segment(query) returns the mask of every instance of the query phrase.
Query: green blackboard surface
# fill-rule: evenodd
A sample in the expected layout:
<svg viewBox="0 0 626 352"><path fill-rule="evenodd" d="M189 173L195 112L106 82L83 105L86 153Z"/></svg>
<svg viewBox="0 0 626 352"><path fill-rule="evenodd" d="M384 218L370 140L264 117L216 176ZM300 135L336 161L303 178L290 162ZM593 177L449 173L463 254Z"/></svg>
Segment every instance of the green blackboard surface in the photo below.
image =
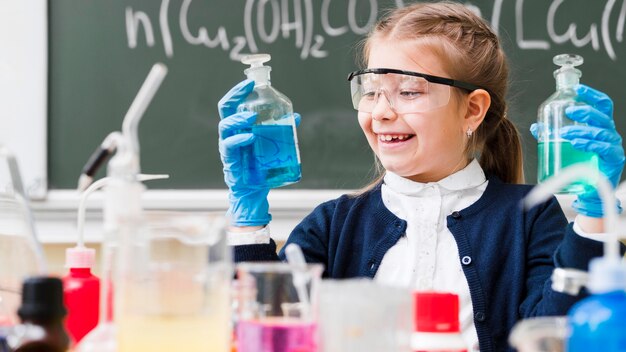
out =
<svg viewBox="0 0 626 352"><path fill-rule="evenodd" d="M170 70L140 124L141 162L143 173L170 173L170 180L150 182L151 188L195 189L200 188L224 188L217 146L217 102L230 87L245 78L238 56L253 52L271 53L272 85L291 98L295 110L304 117L298 131L303 169L303 181L289 188L319 189L358 188L371 178L374 158L360 129L350 103L346 75L357 67L358 43L384 10L405 4L410 1L342 0L55 0L49 2L49 95L48 176L51 189L74 188L83 165L91 153L109 132L121 129L122 118L154 62L164 62ZM536 181L536 144L528 132L529 125L536 120L537 106L554 91L552 56L561 53L577 53L585 58L582 81L607 93L614 99L618 129L623 136L626 132L626 45L625 40L626 0L494 0L465 2L488 20L501 36L511 66L510 116L523 134L527 183Z"/></svg>

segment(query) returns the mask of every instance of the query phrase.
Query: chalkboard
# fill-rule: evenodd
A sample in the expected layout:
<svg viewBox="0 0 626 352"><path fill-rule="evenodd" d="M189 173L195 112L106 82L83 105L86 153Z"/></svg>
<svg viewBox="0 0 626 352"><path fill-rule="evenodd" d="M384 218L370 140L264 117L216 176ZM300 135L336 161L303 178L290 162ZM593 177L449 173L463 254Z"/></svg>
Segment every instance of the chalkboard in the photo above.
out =
<svg viewBox="0 0 626 352"><path fill-rule="evenodd" d="M81 168L93 150L110 131L120 130L123 117L153 63L164 62L170 70L139 126L142 171L148 173L170 173L170 180L151 182L151 188L195 189L200 188L224 188L217 146L217 102L228 89L245 78L239 56L248 53L271 53L272 85L292 99L294 109L303 116L298 132L303 170L303 180L289 188L322 189L359 188L372 176L374 158L358 125L356 112L351 107L347 74L358 67L359 42L385 10L410 3L408 1L344 0L135 0L98 1L49 0L49 96L48 173L50 189L74 188ZM523 134L527 183L536 181L536 144L528 131L529 125L536 120L537 106L554 91L552 56L561 53L577 53L585 58L582 81L607 93L614 99L618 129L623 136L626 132L626 45L624 41L626 0L525 0L477 0L465 3L489 21L500 35L511 65L510 116Z"/></svg>

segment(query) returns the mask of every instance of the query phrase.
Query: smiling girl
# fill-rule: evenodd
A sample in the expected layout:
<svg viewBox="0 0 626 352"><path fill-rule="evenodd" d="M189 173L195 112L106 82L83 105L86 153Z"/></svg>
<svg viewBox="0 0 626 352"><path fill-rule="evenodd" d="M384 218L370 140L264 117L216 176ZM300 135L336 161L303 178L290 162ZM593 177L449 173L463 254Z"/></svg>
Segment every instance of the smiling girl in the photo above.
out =
<svg viewBox="0 0 626 352"><path fill-rule="evenodd" d="M413 4L393 11L374 27L364 45L365 69L350 74L351 95L360 126L383 169L381 176L359 192L321 204L292 231L287 242L301 246L307 262L324 263L326 278L370 277L382 283L426 290L454 292L460 296L460 319L464 340L477 351L506 351L508 333L518 320L537 315L563 315L582 295L573 297L552 291L549 277L556 266L585 269L590 258L602 254L602 246L593 234L603 229L599 201L594 192L579 196L574 207L580 214L569 224L555 198L524 213L519 202L532 188L523 183L521 146L518 132L506 115L507 61L498 39L487 23L460 4L450 3ZM239 148L254 142L254 134L232 134L254 123L253 113L235 113L237 106L253 88L253 81L244 81L233 88L220 102L220 146L226 182L230 190L231 243L235 245L236 260L286 260L283 250L277 256L275 242L269 236L268 189L251 189L241 181ZM607 96L586 86L580 86L577 93L589 105L567 110L569 118L588 123L564 132L574 147L597 153L600 159L600 168L616 186L624 164L624 151L612 120L612 102Z"/></svg>

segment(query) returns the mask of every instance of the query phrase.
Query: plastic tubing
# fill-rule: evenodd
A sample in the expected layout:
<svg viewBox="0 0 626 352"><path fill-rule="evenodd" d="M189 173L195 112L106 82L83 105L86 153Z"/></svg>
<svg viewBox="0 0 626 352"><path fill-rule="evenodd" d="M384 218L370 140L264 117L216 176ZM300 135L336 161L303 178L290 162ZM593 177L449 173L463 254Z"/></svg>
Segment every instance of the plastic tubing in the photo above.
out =
<svg viewBox="0 0 626 352"><path fill-rule="evenodd" d="M147 77L126 114L123 121L122 132L125 138L129 141L131 150L134 153L138 156L139 150L138 125L141 118L154 96L167 73L167 67L161 63L155 63L152 67Z"/></svg>
<svg viewBox="0 0 626 352"><path fill-rule="evenodd" d="M585 175L591 175L598 174L596 182L598 193L602 201L605 223L605 232L610 236L604 242L604 258L620 259L619 242L619 236L617 232L617 211L615 207L614 196L614 192L611 185L604 175L584 164L575 164L564 169L557 175L547 180L543 183L535 187L524 199L524 205L527 210L534 206L549 199L557 191L572 182L589 178Z"/></svg>

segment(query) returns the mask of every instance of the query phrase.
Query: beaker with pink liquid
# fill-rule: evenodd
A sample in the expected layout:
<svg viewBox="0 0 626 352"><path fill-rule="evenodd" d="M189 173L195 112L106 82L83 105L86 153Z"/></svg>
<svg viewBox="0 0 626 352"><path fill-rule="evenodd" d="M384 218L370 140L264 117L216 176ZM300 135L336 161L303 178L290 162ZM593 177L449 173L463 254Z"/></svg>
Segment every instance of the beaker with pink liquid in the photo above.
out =
<svg viewBox="0 0 626 352"><path fill-rule="evenodd" d="M238 352L318 352L318 312L317 307L318 301L317 294L323 268L322 264L310 264L301 269L286 263L274 263L259 262L255 263L240 263L237 268L237 276L239 283L236 336Z"/></svg>

